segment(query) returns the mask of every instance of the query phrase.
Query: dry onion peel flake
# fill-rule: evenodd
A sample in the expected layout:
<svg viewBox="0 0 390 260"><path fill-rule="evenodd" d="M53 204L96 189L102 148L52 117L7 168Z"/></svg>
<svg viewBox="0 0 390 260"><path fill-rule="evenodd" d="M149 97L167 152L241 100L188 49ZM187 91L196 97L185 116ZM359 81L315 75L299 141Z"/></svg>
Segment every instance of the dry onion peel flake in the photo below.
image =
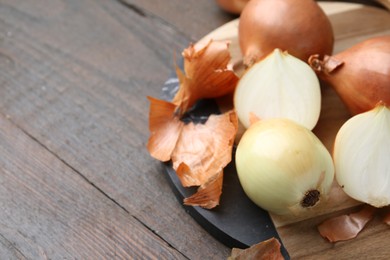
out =
<svg viewBox="0 0 390 260"><path fill-rule="evenodd" d="M243 260L247 259L270 260L281 260L285 259L282 254L280 249L282 244L274 237L267 240L258 243L253 245L246 249L233 248L230 257L228 257L228 260Z"/></svg>
<svg viewBox="0 0 390 260"><path fill-rule="evenodd" d="M218 205L222 191L223 169L231 160L233 145L238 126L238 120L235 111L229 111L220 115L210 115L208 119L204 124L191 122L187 124L181 121L178 115L174 113L176 106L171 103L166 101L148 97L150 104L150 111L149 126L151 134L147 146L149 152L151 156L161 161L172 161L173 168L176 172L179 179L184 187L195 186L200 186L195 194L183 201L187 205L200 206L206 208L212 208Z"/></svg>
<svg viewBox="0 0 390 260"><path fill-rule="evenodd" d="M222 193L223 177L223 172L221 171L209 178L209 179L206 183L202 184L198 189L196 193L189 197L184 199L184 205L199 206L208 209L214 208L218 205L220 201L220 197Z"/></svg>
<svg viewBox="0 0 390 260"><path fill-rule="evenodd" d="M335 242L347 240L355 238L363 229L369 221L373 219L377 208L372 207L368 205L364 205L362 209L357 212L347 215L343 215L328 219L322 223L318 227L318 231L320 232L321 236L327 239L331 242Z"/></svg>
<svg viewBox="0 0 390 260"><path fill-rule="evenodd" d="M147 144L147 148L151 156L163 162L172 161L172 165L183 187L200 186L195 194L184 200L186 205L195 205L207 208L212 208L218 205L222 190L223 168L231 161L233 145L238 127L238 121L235 111L231 110L219 115L210 115L205 123L183 122L182 118L199 100L207 98L216 98L232 94L236 86L238 79L237 75L231 70L229 46L227 42L210 40L206 45L200 44L192 44L182 52L184 60L184 72L176 65L176 71L179 82L179 88L172 102L157 99L152 97L148 97L150 102L149 123L150 136Z"/></svg>
<svg viewBox="0 0 390 260"><path fill-rule="evenodd" d="M216 207L219 203L222 192L223 169L231 160L234 139L237 131L238 120L233 110L220 115L211 115L205 124L196 124L191 123L184 126L172 157L173 168L175 169L178 177L184 187L193 186L200 186L195 194L183 200L185 205L199 206L209 209Z"/></svg>
<svg viewBox="0 0 390 260"><path fill-rule="evenodd" d="M346 194L357 200L371 205L375 207L382 207L390 205L390 108L380 102L375 108L367 112L359 114L349 119L340 129L336 136L333 156L335 164L336 174L336 180L343 189Z"/></svg>
<svg viewBox="0 0 390 260"><path fill-rule="evenodd" d="M234 111L230 111L220 115L211 115L208 119L205 124L198 124L190 123L184 126L172 156L173 167L176 171L181 182L184 187L195 186L199 186L207 182L212 176L221 171L231 161L232 155L232 149L234 140L237 130L237 119Z"/></svg>
<svg viewBox="0 0 390 260"><path fill-rule="evenodd" d="M176 107L175 105L169 102L151 97L148 98L150 102L149 121L149 126L150 136L147 144L147 148L151 156L156 159L164 162L169 161L174 150L183 127L184 123L176 116L174 114Z"/></svg>
<svg viewBox="0 0 390 260"><path fill-rule="evenodd" d="M221 41L214 41L210 40L205 46L201 45L192 44L183 51L182 55L184 59L184 73L176 66L176 73L180 83L179 88L172 102L178 107L178 114L182 115L186 112L199 100L205 98L214 98L223 96L233 92L238 81L238 76L230 69L228 67L231 58L229 50L229 43Z"/></svg>

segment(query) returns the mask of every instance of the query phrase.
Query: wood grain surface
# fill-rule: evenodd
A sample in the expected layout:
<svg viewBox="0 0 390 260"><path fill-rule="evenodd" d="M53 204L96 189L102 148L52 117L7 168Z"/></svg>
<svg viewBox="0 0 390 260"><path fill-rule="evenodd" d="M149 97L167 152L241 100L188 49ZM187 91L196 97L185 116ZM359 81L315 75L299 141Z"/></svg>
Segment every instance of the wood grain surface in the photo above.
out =
<svg viewBox="0 0 390 260"><path fill-rule="evenodd" d="M0 0L0 259L226 259L231 250L212 237L187 214L173 194L160 163L150 157L145 147L148 137L148 116L149 104L145 96L160 96L162 85L172 71L174 53L179 53L191 42L195 42L211 31L236 18L220 10L213 0L167 0ZM335 246L324 241L318 246L305 231L308 225L291 225L280 231L283 238L293 233L302 233L302 239L284 241L291 255L300 259L326 255L338 258L367 256L361 252L389 254L380 242L388 239L389 231L374 225L367 235L371 242L361 239ZM373 30L365 21L358 24L365 30ZM346 37L339 41L349 45L350 38ZM376 29L384 23L377 22Z"/></svg>
<svg viewBox="0 0 390 260"><path fill-rule="evenodd" d="M227 256L230 250L214 239L185 212L172 193L160 164L149 156L145 148L148 135L148 95L159 97L162 85L173 69L173 53L180 51L201 34L211 28L190 32L183 26L165 19L176 13L175 9L166 10L162 8L151 10L147 8L165 6L165 1L140 1L129 6L118 1L90 0L10 1L0 0L0 111L1 115L0 160L0 256L35 258L80 258L114 255L116 246L123 256L158 258L219 258ZM221 12L219 18L213 19L215 25L222 25L229 17ZM202 4L197 11L207 13L207 8L211 6L218 12L218 6ZM181 7L180 1L171 1Z"/></svg>

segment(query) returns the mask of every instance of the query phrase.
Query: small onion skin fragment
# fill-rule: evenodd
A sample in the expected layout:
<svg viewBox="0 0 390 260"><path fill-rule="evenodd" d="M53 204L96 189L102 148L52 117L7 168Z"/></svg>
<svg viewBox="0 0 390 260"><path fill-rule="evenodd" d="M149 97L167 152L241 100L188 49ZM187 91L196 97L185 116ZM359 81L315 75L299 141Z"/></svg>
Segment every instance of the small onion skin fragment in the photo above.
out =
<svg viewBox="0 0 390 260"><path fill-rule="evenodd" d="M320 115L321 105L321 92L319 80L315 73L308 64L298 59L286 52L279 49L276 49L264 59L255 64L245 72L238 82L234 94L234 106L237 112L238 118L244 127L248 128L250 124L250 115L251 113L260 119L275 118L281 117L290 119L312 130L317 123Z"/></svg>
<svg viewBox="0 0 390 260"><path fill-rule="evenodd" d="M258 206L275 214L282 215L301 215L326 201L329 192L334 178L334 167L330 153L316 136L308 129L288 119L269 119L259 121L250 126L243 135L237 147L235 160L239 180L247 196Z"/></svg>
<svg viewBox="0 0 390 260"><path fill-rule="evenodd" d="M349 119L340 129L336 136L333 155L336 172L336 179L338 183L343 189L345 193L356 200L369 204L375 207L382 207L390 205L390 108L380 103L377 107L367 112L359 114Z"/></svg>
<svg viewBox="0 0 390 260"><path fill-rule="evenodd" d="M309 58L308 63L317 73L320 78L334 88L352 115L368 111L374 108L379 101L390 104L390 35L368 39L332 56L323 56L318 54L314 54Z"/></svg>
<svg viewBox="0 0 390 260"><path fill-rule="evenodd" d="M239 25L239 42L242 52L244 65L249 67L257 61L263 58L276 48L286 50L292 55L306 62L310 55L315 53L331 55L333 49L334 39L333 30L330 22L327 16L315 1L311 0L250 0L241 13Z"/></svg>
<svg viewBox="0 0 390 260"><path fill-rule="evenodd" d="M271 260L285 260L281 252L281 245L279 241L274 237L267 240L262 241L249 247L245 249L233 248L231 255L227 260L242 260L248 259Z"/></svg>
<svg viewBox="0 0 390 260"><path fill-rule="evenodd" d="M172 103L178 106L177 113L181 116L190 110L200 99L209 98L215 98L223 96L233 92L238 81L238 76L228 67L231 59L229 48L229 43L224 41L215 41L211 40L206 44L202 43L192 44L181 53L184 59L184 72L176 65L176 73L180 83L179 88L173 99Z"/></svg>
<svg viewBox="0 0 390 260"><path fill-rule="evenodd" d="M352 213L348 215L343 215L331 218L323 222L318 226L318 230L322 236L331 242L335 242L347 240L355 238L359 233L363 230L367 223L373 219L377 209L368 205L364 205L362 209L357 212Z"/></svg>

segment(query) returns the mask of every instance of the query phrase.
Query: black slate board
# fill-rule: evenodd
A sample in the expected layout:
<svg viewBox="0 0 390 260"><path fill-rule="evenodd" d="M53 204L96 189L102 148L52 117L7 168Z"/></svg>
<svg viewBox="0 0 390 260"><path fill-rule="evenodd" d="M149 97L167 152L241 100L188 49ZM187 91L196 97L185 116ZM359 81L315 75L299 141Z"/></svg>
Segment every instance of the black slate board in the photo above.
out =
<svg viewBox="0 0 390 260"><path fill-rule="evenodd" d="M280 241L282 245L281 251L285 259L290 259L287 251L284 246L268 213L251 202L242 189L238 179L233 158L232 162L224 169L223 191L221 196L220 205L213 209L209 210L198 207L187 206L183 204L183 199L190 196L196 192L197 187L191 188L184 188L181 184L177 176L170 163L164 164L167 174L168 179L177 198L187 212L208 232L222 243L231 248L245 248L271 238L274 237ZM210 114L219 114L218 105L212 100L202 100L197 104L193 110L188 113L185 120L196 122L204 122ZM173 76L164 83L162 99L171 101L178 88L178 79Z"/></svg>

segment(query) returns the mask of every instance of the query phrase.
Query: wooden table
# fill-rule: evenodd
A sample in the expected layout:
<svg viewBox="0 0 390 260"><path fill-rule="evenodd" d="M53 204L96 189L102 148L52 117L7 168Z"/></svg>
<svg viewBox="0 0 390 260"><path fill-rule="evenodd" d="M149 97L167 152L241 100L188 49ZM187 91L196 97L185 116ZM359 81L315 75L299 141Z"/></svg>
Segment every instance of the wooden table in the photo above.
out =
<svg viewBox="0 0 390 260"><path fill-rule="evenodd" d="M151 158L145 148L148 137L148 95L158 97L163 83L173 70L173 55L211 31L236 17L223 12L212 0L145 0L0 0L0 259L226 259L232 250L212 237L188 215L173 194L160 162ZM297 244L291 247L305 246Z"/></svg>

